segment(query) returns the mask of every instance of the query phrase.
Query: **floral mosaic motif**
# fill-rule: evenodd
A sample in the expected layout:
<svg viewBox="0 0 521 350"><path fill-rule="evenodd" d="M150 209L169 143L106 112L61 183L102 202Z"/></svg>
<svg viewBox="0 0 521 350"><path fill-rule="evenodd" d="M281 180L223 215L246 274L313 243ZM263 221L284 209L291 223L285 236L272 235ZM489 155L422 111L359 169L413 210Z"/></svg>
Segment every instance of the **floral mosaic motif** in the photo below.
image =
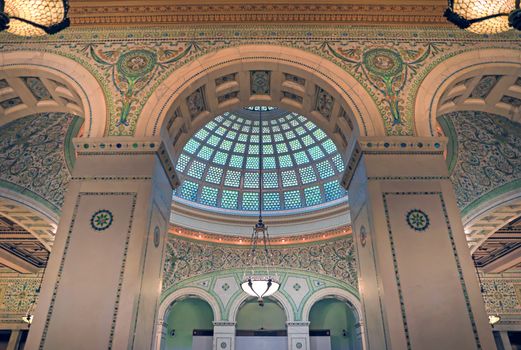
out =
<svg viewBox="0 0 521 350"><path fill-rule="evenodd" d="M33 302L36 301L38 294L39 281L39 276L35 275L22 276L17 273L2 273L0 276L0 311L6 312L6 314L0 314L0 319L9 319L14 314L25 314Z"/></svg>
<svg viewBox="0 0 521 350"><path fill-rule="evenodd" d="M521 280L495 279L484 279L482 283L483 297L485 302L485 306L488 313L511 314L521 314L521 306L516 291L516 286L518 289L520 285L514 282L521 283Z"/></svg>
<svg viewBox="0 0 521 350"><path fill-rule="evenodd" d="M490 92L497 83L502 76L498 75L488 75L481 78L481 79L473 90L470 96L474 98L480 98L482 99L487 97Z"/></svg>
<svg viewBox="0 0 521 350"><path fill-rule="evenodd" d="M456 161L450 177L455 189L458 206L462 210L481 197L500 187L521 179L521 125L500 116L483 112L465 111L451 113L441 116L445 121L449 121L448 125L453 131L445 130L447 135L455 135L457 144Z"/></svg>
<svg viewBox="0 0 521 350"><path fill-rule="evenodd" d="M63 204L64 192L71 176L65 158L66 147L65 143L67 132L74 120L75 116L65 113L43 113L24 117L0 127L0 177L0 181L4 181L8 187L12 185L22 187L26 193L32 192L37 196L46 200L55 211L59 210Z"/></svg>
<svg viewBox="0 0 521 350"><path fill-rule="evenodd" d="M170 237L167 242L164 272L163 290L166 290L173 285L188 278L204 274L228 269L243 268L251 265L250 253L249 248L209 244ZM353 239L349 236L344 239L307 245L272 249L272 259L274 267L299 269L305 271L312 271L338 279L357 288L357 264L355 258Z"/></svg>
<svg viewBox="0 0 521 350"><path fill-rule="evenodd" d="M251 89L251 95L270 95L270 71L250 71Z"/></svg>
<svg viewBox="0 0 521 350"><path fill-rule="evenodd" d="M299 283L295 283L292 288L296 291L298 292L302 287L301 286Z"/></svg>
<svg viewBox="0 0 521 350"><path fill-rule="evenodd" d="M321 113L324 117L329 119L331 116L332 111L334 103L334 98L327 92L321 88L317 86L316 88L315 101L315 110Z"/></svg>
<svg viewBox="0 0 521 350"><path fill-rule="evenodd" d="M94 230L98 231L102 231L107 229L112 225L113 219L113 214L108 210L102 209L104 210L99 210L92 215L90 222L91 222L91 226Z"/></svg>
<svg viewBox="0 0 521 350"><path fill-rule="evenodd" d="M204 92L204 87L200 87L195 91L187 97L187 104L189 112L192 118L194 118L204 111L207 110Z"/></svg>
<svg viewBox="0 0 521 350"><path fill-rule="evenodd" d="M521 105L521 99L516 98L511 96L506 95L502 97L500 101L507 104L511 105L514 107L520 107Z"/></svg>
<svg viewBox="0 0 521 350"><path fill-rule="evenodd" d="M414 209L409 211L406 215L406 220L408 225L413 229L417 231L423 231L427 229L430 224L429 218L427 214L421 210L417 209Z"/></svg>
<svg viewBox="0 0 521 350"><path fill-rule="evenodd" d="M21 104L24 102L18 97L13 97L15 98L8 99L0 102L0 106L5 109L11 108Z"/></svg>
<svg viewBox="0 0 521 350"><path fill-rule="evenodd" d="M23 82L37 100L48 100L52 99L52 97L48 90L43 83L38 77L22 77Z"/></svg>
<svg viewBox="0 0 521 350"><path fill-rule="evenodd" d="M220 287L225 291L227 291L230 287L231 286L227 283L225 283Z"/></svg>
<svg viewBox="0 0 521 350"><path fill-rule="evenodd" d="M322 45L322 50L341 60L349 71L353 71L357 79L369 90L374 90L381 98L381 103L377 104L383 114L385 126L388 134L401 135L412 135L412 120L404 117L406 86L411 80L426 63L429 58L440 52L440 45L432 43L413 47L404 47L404 45L397 45L392 48L380 47L365 49L357 45L350 46L325 41Z"/></svg>
<svg viewBox="0 0 521 350"><path fill-rule="evenodd" d="M168 66L182 59L191 51L194 45L185 45L181 48L162 48L136 47L130 50L126 47L108 47L104 45L100 47L90 44L82 49L83 53L94 60L103 73L105 79L112 82L118 94L115 101L117 107L113 112L118 114L112 116L117 120L111 133L117 135L131 135L137 121L137 117L144 103L141 94L145 88L167 70Z"/></svg>

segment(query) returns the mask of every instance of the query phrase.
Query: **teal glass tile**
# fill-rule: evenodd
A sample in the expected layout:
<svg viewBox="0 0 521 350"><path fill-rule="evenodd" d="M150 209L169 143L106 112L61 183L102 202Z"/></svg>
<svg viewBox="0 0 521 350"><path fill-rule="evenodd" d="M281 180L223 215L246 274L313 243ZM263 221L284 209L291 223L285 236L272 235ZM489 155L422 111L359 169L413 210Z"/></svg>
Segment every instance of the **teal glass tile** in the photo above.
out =
<svg viewBox="0 0 521 350"><path fill-rule="evenodd" d="M268 211L279 210L281 209L280 200L280 194L277 192L266 192L268 193L263 193L263 209Z"/></svg>
<svg viewBox="0 0 521 350"><path fill-rule="evenodd" d="M204 172L206 168L206 166L205 164L198 161L194 160L191 164L189 169L187 173L188 175L197 179L201 179Z"/></svg>
<svg viewBox="0 0 521 350"><path fill-rule="evenodd" d="M221 182L222 177L223 173L223 170L224 169L211 166L211 168L210 166L206 175L206 181L215 184L220 184Z"/></svg>
<svg viewBox="0 0 521 350"><path fill-rule="evenodd" d="M200 199L200 203L205 205L212 206L216 206L217 202L218 189L213 187L203 186L201 192Z"/></svg>
<svg viewBox="0 0 521 350"><path fill-rule="evenodd" d="M270 189L274 189L279 187L278 178L278 176L276 172L266 172L264 173L263 174L263 188Z"/></svg>
<svg viewBox="0 0 521 350"><path fill-rule="evenodd" d="M296 186L298 185L298 181L296 173L293 169L288 171L283 171L281 172L282 186L285 187L289 187Z"/></svg>
<svg viewBox="0 0 521 350"><path fill-rule="evenodd" d="M296 190L292 191L288 191L284 192L284 203L285 209L293 209L300 208L302 205L301 200L300 191Z"/></svg>
<svg viewBox="0 0 521 350"><path fill-rule="evenodd" d="M317 180L316 177L316 175L314 171L312 166L306 166L308 167L300 168L299 171L302 183L304 184L308 184Z"/></svg>
<svg viewBox="0 0 521 350"><path fill-rule="evenodd" d="M224 190L222 191L221 202L221 207L227 209L238 209L238 202L239 192L237 191L228 190Z"/></svg>
<svg viewBox="0 0 521 350"><path fill-rule="evenodd" d="M307 206L311 206L320 204L322 201L321 193L320 191L320 187L318 186L312 186L314 187L309 187L304 189L304 193L305 201Z"/></svg>
<svg viewBox="0 0 521 350"><path fill-rule="evenodd" d="M241 173L240 171L236 171L228 170L225 177L224 185L230 187L238 187L240 186L241 178Z"/></svg>
<svg viewBox="0 0 521 350"><path fill-rule="evenodd" d="M245 210L258 210L259 206L259 197L257 192L244 192L242 196L242 209Z"/></svg>

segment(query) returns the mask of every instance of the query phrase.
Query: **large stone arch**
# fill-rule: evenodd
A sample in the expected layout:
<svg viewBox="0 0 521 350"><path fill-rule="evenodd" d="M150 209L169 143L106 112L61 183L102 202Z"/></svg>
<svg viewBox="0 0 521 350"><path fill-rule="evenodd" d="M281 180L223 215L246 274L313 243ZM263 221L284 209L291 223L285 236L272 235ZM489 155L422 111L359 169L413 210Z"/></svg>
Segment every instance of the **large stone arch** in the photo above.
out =
<svg viewBox="0 0 521 350"><path fill-rule="evenodd" d="M518 111L514 113L512 107L500 101L505 92L521 97L521 86L512 88L516 83L514 76L521 76L521 50L491 48L474 50L461 53L448 58L437 65L429 72L419 85L415 101L414 114L416 132L418 136L435 136L440 133L436 120L440 113L462 110L476 110L503 115L515 120L521 120ZM474 89L487 75L510 75L496 87L502 91L497 91L493 101L486 101L486 99L468 98ZM454 107L441 101L443 97L453 97L446 94L457 94L459 90L464 90L460 96L461 103L454 103Z"/></svg>
<svg viewBox="0 0 521 350"><path fill-rule="evenodd" d="M169 139L169 146L176 156L184 144L197 130L219 114L234 108L250 105L272 105L305 115L325 131L333 140L342 152L347 149L353 134L365 136L384 135L383 122L375 104L367 92L351 75L327 59L299 49L268 45L246 45L229 48L205 55L173 72L155 91L145 104L137 125L136 137L161 135ZM269 76L268 89L260 93L253 93L251 82L254 72L267 72ZM323 99L328 108L317 102ZM262 90L262 84L254 85Z"/></svg>
<svg viewBox="0 0 521 350"><path fill-rule="evenodd" d="M166 296L166 297L161 303L158 310L158 319L163 322L172 304L177 300L183 298L195 296L205 301L209 304L212 309L214 316L214 321L220 321L222 316L221 315L221 311L219 305L213 296L209 293L199 288L191 287L185 287L177 290Z"/></svg>
<svg viewBox="0 0 521 350"><path fill-rule="evenodd" d="M99 137L104 136L108 118L105 95L100 85L96 79L85 67L69 58L55 54L32 51L10 51L0 53L0 79L10 80L15 87L8 86L3 92L10 94L14 97L18 98L22 101L7 113L5 110L0 121L1 125L30 114L45 112L69 112L84 118L83 137ZM42 80L53 97L54 102L46 101L36 101L19 80L20 77L36 77Z"/></svg>
<svg viewBox="0 0 521 350"><path fill-rule="evenodd" d="M355 315L359 322L360 328L360 332L362 339L362 344L366 345L365 340L365 326L363 318L362 306L359 298L352 293L346 290L340 288L332 287L328 287L319 290L312 294L305 303L302 309L301 319L304 321L309 322L309 315L312 307L319 301L329 297L333 297L346 302L351 305L356 313Z"/></svg>

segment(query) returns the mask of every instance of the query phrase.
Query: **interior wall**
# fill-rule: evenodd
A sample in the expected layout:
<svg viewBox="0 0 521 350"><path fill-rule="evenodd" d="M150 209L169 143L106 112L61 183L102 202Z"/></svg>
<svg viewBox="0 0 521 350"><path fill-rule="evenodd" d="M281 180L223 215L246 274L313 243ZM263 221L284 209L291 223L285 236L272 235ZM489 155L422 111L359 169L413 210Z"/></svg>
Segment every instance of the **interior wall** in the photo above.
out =
<svg viewBox="0 0 521 350"><path fill-rule="evenodd" d="M330 330L331 350L361 349L361 345L357 340L357 332L356 325L358 321L353 311L346 302L336 299L331 298L318 301L311 309L309 317L310 325L310 330ZM344 330L347 332L344 337Z"/></svg>
<svg viewBox="0 0 521 350"><path fill-rule="evenodd" d="M286 316L284 311L280 305L272 299L266 298L264 300L264 306L260 306L255 298L251 298L244 303L239 310L237 315L236 322L236 330L286 330Z"/></svg>
<svg viewBox="0 0 521 350"><path fill-rule="evenodd" d="M168 325L166 340L164 350L192 350L193 337L192 334L194 329L213 330L213 323L214 316L211 308L209 304L201 299L193 298L187 298L174 303L171 308L166 321ZM172 330L175 330L175 335L171 335Z"/></svg>

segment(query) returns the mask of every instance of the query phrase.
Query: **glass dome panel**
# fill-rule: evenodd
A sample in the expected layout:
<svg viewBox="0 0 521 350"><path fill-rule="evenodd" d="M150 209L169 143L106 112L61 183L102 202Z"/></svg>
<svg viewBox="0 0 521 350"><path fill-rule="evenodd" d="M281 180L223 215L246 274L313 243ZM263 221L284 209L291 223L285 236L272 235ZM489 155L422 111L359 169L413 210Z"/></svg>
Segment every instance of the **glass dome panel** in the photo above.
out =
<svg viewBox="0 0 521 350"><path fill-rule="evenodd" d="M174 200L212 210L241 212L245 214L259 211L259 167L260 163L259 134L261 126L263 131L262 142L263 164L262 182L263 186L263 210L268 214L299 210L312 210L347 199L346 192L338 183L344 170L344 163L333 141L315 124L304 116L273 107L263 106L254 106L225 113L216 117L197 132L186 144L175 166L182 183L174 194ZM262 127L259 123L259 114L262 114Z"/></svg>

